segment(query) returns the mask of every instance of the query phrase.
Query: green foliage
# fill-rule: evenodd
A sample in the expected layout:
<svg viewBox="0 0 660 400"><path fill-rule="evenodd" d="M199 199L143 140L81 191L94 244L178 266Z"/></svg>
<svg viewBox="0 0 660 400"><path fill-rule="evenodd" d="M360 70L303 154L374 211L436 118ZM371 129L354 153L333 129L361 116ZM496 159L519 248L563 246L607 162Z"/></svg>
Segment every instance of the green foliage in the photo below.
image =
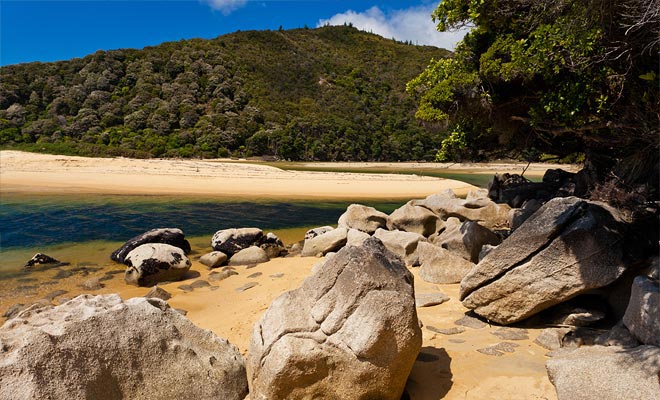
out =
<svg viewBox="0 0 660 400"><path fill-rule="evenodd" d="M482 0L443 0L432 15L439 31L471 26L472 30L457 47L452 59L433 60L426 70L407 84L407 91L418 100L417 118L434 123L442 121L445 127L461 125L466 132L479 132L479 140L469 139L466 144L474 150L519 152L525 149L534 148L563 157L579 151L591 154L598 152L620 160L641 151L650 156L658 153L660 117L659 71L660 17L657 0L625 0L618 2L599 0L541 0L537 1L517 0L490 1ZM446 132L447 152L438 152L439 159L450 159L452 145L462 137L454 131Z"/></svg>
<svg viewBox="0 0 660 400"><path fill-rule="evenodd" d="M441 147L436 154L435 159L436 162L456 161L461 161L462 154L468 147L467 134L460 125L455 125L448 133L447 137L442 140Z"/></svg>
<svg viewBox="0 0 660 400"><path fill-rule="evenodd" d="M431 47L407 45L345 26L314 29L239 32L208 40L197 39L167 43L141 50L100 51L81 59L51 63L32 63L0 68L0 146L17 148L30 145L36 150L50 151L60 144L70 153L92 155L105 151L156 157L213 157L267 155L296 160L402 160L431 157L437 150L441 135L420 125L414 116L416 103L405 94L405 83L421 72L429 59L447 56L449 52Z"/></svg>

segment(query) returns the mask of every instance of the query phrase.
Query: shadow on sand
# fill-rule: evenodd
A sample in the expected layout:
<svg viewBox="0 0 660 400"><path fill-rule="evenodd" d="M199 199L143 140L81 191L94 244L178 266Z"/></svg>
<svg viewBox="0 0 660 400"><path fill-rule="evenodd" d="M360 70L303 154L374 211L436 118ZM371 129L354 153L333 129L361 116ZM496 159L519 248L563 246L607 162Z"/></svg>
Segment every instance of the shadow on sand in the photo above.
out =
<svg viewBox="0 0 660 400"><path fill-rule="evenodd" d="M422 347L407 381L405 393L402 399L419 400L435 400L442 399L448 392L453 385L451 369L450 370L451 358L443 348L428 347Z"/></svg>

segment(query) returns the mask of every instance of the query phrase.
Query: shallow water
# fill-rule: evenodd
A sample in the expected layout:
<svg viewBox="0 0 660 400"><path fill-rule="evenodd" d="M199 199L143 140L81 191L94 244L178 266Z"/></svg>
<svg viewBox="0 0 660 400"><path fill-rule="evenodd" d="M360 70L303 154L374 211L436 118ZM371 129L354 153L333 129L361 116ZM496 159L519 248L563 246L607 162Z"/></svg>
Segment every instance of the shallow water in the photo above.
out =
<svg viewBox="0 0 660 400"><path fill-rule="evenodd" d="M258 227L266 231L279 232L285 242L291 243L302 239L307 227L336 224L338 218L352 202L348 200L327 202L309 201L288 202L257 200L251 202L227 199L199 198L176 196L63 195L21 195L3 194L0 198L0 279L20 273L22 265L37 252L43 252L62 261L78 264L98 264L109 260L110 253L128 239L153 228L170 227L181 228L196 248L210 250L210 237L218 230L236 227ZM384 212L389 213L401 205L402 201L361 201L359 203L371 205Z"/></svg>

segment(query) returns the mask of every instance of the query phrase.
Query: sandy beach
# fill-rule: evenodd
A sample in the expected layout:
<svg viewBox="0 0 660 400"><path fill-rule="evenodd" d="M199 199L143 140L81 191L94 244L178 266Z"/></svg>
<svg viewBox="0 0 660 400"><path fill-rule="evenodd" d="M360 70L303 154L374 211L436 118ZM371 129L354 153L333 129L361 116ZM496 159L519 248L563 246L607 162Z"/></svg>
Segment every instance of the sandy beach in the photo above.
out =
<svg viewBox="0 0 660 400"><path fill-rule="evenodd" d="M463 182L411 175L284 171L275 167L244 162L223 163L218 161L102 159L34 154L3 150L0 154L0 192L51 193L77 193L188 194L217 196L284 198L418 198L447 189L463 194L474 187ZM487 325L477 329L466 326L462 332L451 335L440 334L436 330L459 327L454 323L467 312L458 299L459 285L439 285L427 283L417 277L417 268L410 268L415 276L415 289L417 293L443 292L451 299L440 305L416 309L424 326L422 351L409 378L407 389L413 400L460 399L556 399L555 391L548 379L545 368L547 350L534 343L541 329L528 329L527 338L515 341L514 351L495 356L476 351L505 341L494 334L500 327ZM184 281L165 284L160 286L172 294L169 305L187 311L187 317L199 326L227 339L246 355L253 326L277 296L300 285L320 258L295 256L275 259L252 268L237 267L238 275L214 282L208 279L210 273L197 259L211 249L207 239L193 242L192 267ZM145 295L149 289L130 286L123 281L124 266L108 260L113 248L106 248L102 258L48 270L37 270L10 280L0 281L0 314L16 303L30 304L48 297L54 305L82 293L118 293L124 298ZM456 166L468 172L494 168L493 173L520 166L463 166ZM102 278L103 289L85 290L79 284L93 277ZM199 280L209 281L210 286L185 291L179 287ZM258 285L244 291L236 290L251 281ZM548 167L537 166L533 171L542 174ZM303 238L285 239L286 245ZM61 271L73 271L68 276Z"/></svg>

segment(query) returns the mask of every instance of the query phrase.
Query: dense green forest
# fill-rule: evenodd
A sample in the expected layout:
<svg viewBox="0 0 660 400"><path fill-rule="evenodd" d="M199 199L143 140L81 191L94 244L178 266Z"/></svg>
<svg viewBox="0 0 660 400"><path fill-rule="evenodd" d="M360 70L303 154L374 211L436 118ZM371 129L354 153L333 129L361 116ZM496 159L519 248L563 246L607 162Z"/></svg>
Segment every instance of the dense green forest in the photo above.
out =
<svg viewBox="0 0 660 400"><path fill-rule="evenodd" d="M269 155L292 160L390 160L433 159L443 135L423 125L415 118L416 102L404 92L406 83L425 69L430 59L448 57L448 51L432 47L416 46L387 39L346 26L328 28L238 32L209 40L197 39L166 43L141 50L100 51L80 59L49 63L32 63L7 66L0 69L0 143L1 147L96 156L121 155L137 157L211 157Z"/></svg>
<svg viewBox="0 0 660 400"><path fill-rule="evenodd" d="M443 0L432 15L440 32L471 25L471 31L457 47L453 57L435 59L425 71L408 84L408 92L419 101L418 118L447 126L447 133L438 152L438 159L471 158L480 151L497 148L514 151L532 160L545 151L562 157L577 152L585 154L585 168L593 184L619 189L621 197L636 193L647 193L640 198L658 199L660 128L660 0L505 0L495 1L473 0Z"/></svg>

